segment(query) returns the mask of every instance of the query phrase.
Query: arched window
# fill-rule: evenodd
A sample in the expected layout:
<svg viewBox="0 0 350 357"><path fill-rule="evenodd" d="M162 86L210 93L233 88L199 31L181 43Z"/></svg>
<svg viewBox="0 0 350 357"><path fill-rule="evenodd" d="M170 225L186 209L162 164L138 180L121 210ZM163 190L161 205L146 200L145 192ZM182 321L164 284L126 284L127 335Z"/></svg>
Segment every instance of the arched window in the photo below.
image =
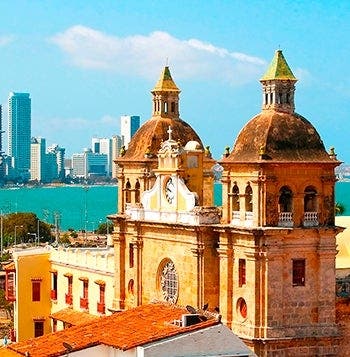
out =
<svg viewBox="0 0 350 357"><path fill-rule="evenodd" d="M238 211L240 210L239 193L239 189L237 185L235 184L232 189L232 211Z"/></svg>
<svg viewBox="0 0 350 357"><path fill-rule="evenodd" d="M175 102L171 102L171 112L174 113L175 113Z"/></svg>
<svg viewBox="0 0 350 357"><path fill-rule="evenodd" d="M293 207L292 206L292 193L291 189L287 186L284 186L280 189L279 194L279 202L278 200L279 206L279 212L292 212Z"/></svg>
<svg viewBox="0 0 350 357"><path fill-rule="evenodd" d="M131 185L129 180L128 178L125 186L125 191L126 203L130 203L131 201L131 191L130 193Z"/></svg>
<svg viewBox="0 0 350 357"><path fill-rule="evenodd" d="M140 202L140 183L138 179L136 180L135 189L135 202L138 203Z"/></svg>
<svg viewBox="0 0 350 357"><path fill-rule="evenodd" d="M162 294L165 301L172 303L176 303L178 298L178 275L174 263L170 259L166 259L161 262L158 271L158 287Z"/></svg>
<svg viewBox="0 0 350 357"><path fill-rule="evenodd" d="M316 189L312 186L307 186L304 192L304 212L317 212L317 193Z"/></svg>
<svg viewBox="0 0 350 357"><path fill-rule="evenodd" d="M252 197L253 193L252 189L250 185L250 183L249 182L245 190L245 211L248 212L252 212L253 210Z"/></svg>

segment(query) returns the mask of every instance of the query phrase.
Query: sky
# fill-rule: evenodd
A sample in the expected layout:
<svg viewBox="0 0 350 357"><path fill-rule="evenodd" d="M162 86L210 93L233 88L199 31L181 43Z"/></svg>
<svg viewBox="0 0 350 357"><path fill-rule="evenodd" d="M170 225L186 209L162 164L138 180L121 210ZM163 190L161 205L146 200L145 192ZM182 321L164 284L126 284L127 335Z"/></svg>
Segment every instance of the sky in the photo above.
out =
<svg viewBox="0 0 350 357"><path fill-rule="evenodd" d="M229 0L183 1L119 0L40 0L2 0L0 4L0 101L3 105L4 152L7 152L7 99L10 91L29 92L32 100L32 136L46 138L47 146L55 143L66 149L66 158L90 146L92 137L109 137L120 134L120 115L140 115L142 124L151 117L152 107L151 91L154 87L164 66L168 64L174 81L181 90L180 101L180 117L192 126L205 144L210 146L214 158L220 159L226 146L232 148L239 132L250 119L261 111L262 93L260 80L277 49L281 49L294 74L298 78L295 97L296 112L304 116L315 126L327 149L334 147L339 160L350 164L349 126L350 102L350 0L243 1Z"/></svg>

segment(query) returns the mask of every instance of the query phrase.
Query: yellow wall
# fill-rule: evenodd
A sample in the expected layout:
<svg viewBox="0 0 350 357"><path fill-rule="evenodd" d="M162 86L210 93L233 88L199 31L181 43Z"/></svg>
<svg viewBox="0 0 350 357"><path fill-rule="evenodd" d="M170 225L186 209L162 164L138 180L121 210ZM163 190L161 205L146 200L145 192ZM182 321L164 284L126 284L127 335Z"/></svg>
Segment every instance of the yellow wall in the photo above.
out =
<svg viewBox="0 0 350 357"><path fill-rule="evenodd" d="M17 341L25 340L34 336L34 319L39 317L44 319L44 334L51 331L49 318L51 302L50 297L50 271L49 252L37 249L30 251L25 250L14 253L14 257L16 269L16 295L14 325L17 337ZM32 278L41 278L40 302L32 302Z"/></svg>

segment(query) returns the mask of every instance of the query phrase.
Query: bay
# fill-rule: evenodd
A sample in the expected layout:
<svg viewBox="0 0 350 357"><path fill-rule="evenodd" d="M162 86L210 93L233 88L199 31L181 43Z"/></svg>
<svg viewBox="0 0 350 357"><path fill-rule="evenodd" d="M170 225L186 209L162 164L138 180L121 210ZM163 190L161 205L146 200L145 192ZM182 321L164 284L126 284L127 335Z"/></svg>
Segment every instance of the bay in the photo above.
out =
<svg viewBox="0 0 350 357"><path fill-rule="evenodd" d="M83 230L92 231L97 228L99 224L106 221L106 216L110 214L115 214L117 209L117 186L109 185L82 186L78 185L63 186L25 187L5 189L0 189L0 208L4 214L16 212L33 212L42 220L52 224L58 221L60 229L65 230L72 228L76 230Z"/></svg>
<svg viewBox="0 0 350 357"><path fill-rule="evenodd" d="M77 185L68 185L66 186L48 186L31 188L27 187L4 188L0 189L0 209L3 214L17 212L34 212L40 219L53 224L58 221L60 229L65 230L72 228L76 230L83 230L92 231L97 228L99 224L106 221L106 216L117 212L117 185L97 185L93 186ZM350 182L336 182L336 202L340 203L345 207L344 215L350 215ZM221 183L214 184L214 204L219 207L222 203Z"/></svg>

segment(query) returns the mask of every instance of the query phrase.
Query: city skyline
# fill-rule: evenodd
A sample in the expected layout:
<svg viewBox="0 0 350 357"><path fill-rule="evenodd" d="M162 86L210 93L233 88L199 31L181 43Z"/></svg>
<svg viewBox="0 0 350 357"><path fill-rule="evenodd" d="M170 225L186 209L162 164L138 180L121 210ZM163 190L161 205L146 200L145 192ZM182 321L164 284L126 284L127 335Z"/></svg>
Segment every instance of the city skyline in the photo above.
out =
<svg viewBox="0 0 350 357"><path fill-rule="evenodd" d="M180 7L177 3L143 1L123 3L105 0L95 3L59 1L33 3L17 0L10 4L0 3L0 10L4 16L0 38L3 65L6 69L1 76L0 102L3 106L3 113L7 112L6 99L10 91L29 92L32 99L32 136L46 138L47 144L56 143L67 149L66 158L89 145L90 137L110 137L120 133L120 115L140 115L142 124L152 116L151 92L164 65L168 64L175 82L180 88L180 117L191 125L202 139L204 145L210 145L214 158L219 159L226 146L232 147L239 131L247 121L262 110L262 93L259 81L276 50L280 48L288 58L294 74L298 79L296 86L296 111L308 119L317 129L328 151L333 145L340 161L350 162L350 149L347 145L347 131L343 129L347 121L350 106L349 77L344 75L347 63L350 4L344 1L321 3L314 1L281 1L277 6L271 1L242 3L237 1L207 2L190 1ZM7 128L6 115L3 115L3 129ZM230 121L232 130L223 130Z"/></svg>

